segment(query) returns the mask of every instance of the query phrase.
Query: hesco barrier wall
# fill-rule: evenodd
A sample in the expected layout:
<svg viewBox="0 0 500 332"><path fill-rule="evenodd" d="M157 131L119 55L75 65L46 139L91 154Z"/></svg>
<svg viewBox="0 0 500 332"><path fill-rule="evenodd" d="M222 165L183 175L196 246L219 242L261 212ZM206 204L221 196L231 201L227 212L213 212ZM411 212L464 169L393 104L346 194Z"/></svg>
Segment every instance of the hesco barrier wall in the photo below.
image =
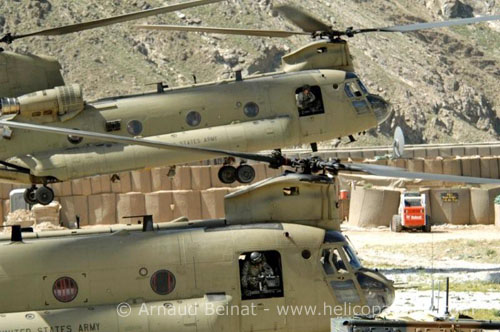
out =
<svg viewBox="0 0 500 332"><path fill-rule="evenodd" d="M207 166L184 166L176 168L176 174L171 179L168 175L169 168L165 167L146 170L118 173L118 178L113 179L113 175L106 175L70 181L51 185L56 195L55 200L61 203L61 222L65 225L76 220L77 215L80 219L80 224L84 226L89 225L122 223L126 224L137 223L137 220L123 217L152 214L156 222L165 222L183 216L193 220L199 219L224 218L224 196L231 191L235 191L239 184L235 183L232 187L228 187L219 181L217 175L220 165L209 165ZM9 194L11 190L20 187L7 184L0 184L0 225L2 225L9 211ZM256 182L282 173L282 170L269 169L265 164L253 164L256 170Z"/></svg>
<svg viewBox="0 0 500 332"><path fill-rule="evenodd" d="M138 221L124 218L133 215L152 214L155 221L162 222L185 216L192 220L224 217L224 204L223 197L237 186L227 187L219 181L217 175L220 165L178 166L174 178L168 178L169 167L119 173L117 179L110 175L98 176L52 185L57 199L61 204L61 221L64 225L74 221L78 215L82 226L98 224L133 223ZM464 184L398 179L346 174L340 177L341 189L350 191L350 200L340 203L340 213L353 224L366 227L388 226L392 215L397 213L400 189L417 190L426 187L428 211L434 223L471 224L495 224L493 201L500 192L500 187L482 186L468 186ZM500 178L500 143L479 144L408 146L406 156L413 158L393 160L382 157L392 150L388 147L376 148L340 149L320 152L324 158L348 158L369 163L406 168L410 171L492 178ZM17 187L0 183L0 226L8 213L10 191ZM256 170L256 181L282 173L263 164L253 164ZM309 156L311 152L295 151L283 151L288 156ZM450 192L457 197L456 202L443 201L442 193Z"/></svg>

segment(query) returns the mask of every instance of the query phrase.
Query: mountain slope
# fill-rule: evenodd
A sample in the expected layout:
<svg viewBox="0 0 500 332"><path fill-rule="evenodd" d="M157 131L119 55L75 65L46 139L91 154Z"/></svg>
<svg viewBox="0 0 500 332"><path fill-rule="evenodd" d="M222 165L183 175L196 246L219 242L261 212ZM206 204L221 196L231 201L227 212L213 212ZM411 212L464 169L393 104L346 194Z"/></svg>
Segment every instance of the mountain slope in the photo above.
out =
<svg viewBox="0 0 500 332"><path fill-rule="evenodd" d="M87 99L152 90L154 86L147 85L162 81L173 86L192 83L192 74L196 74L198 82L214 80L228 75L237 68L243 69L244 74L278 70L281 56L311 40L307 37L293 37L289 39L277 39L148 31L133 29L134 23L198 24L230 27L280 29L297 29L273 12L271 7L284 1L231 0L220 3L104 28L58 37L39 37L19 41L5 48L13 51L53 55L61 61L66 82L82 83ZM403 34L376 33L357 36L349 40L357 71L369 88L392 102L395 111L393 119L389 123L361 138L359 144L388 143L394 126L402 125L411 143L423 143L498 140L500 132L500 125L497 115L500 103L500 22ZM451 17L500 14L500 3L490 0L471 0L463 2L451 0L356 0L346 1L316 0L312 1L285 1L303 8L313 15L340 28L381 26L447 19ZM116 0L103 2L48 0L5 0L0 3L0 32L23 32L104 17L166 4L158 0Z"/></svg>

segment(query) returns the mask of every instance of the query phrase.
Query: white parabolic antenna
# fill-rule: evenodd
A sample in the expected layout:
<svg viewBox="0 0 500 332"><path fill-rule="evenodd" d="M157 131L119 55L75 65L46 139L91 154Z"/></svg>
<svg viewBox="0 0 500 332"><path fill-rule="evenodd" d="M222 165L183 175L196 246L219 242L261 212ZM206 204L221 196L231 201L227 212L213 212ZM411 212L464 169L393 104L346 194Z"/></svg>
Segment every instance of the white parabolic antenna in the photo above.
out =
<svg viewBox="0 0 500 332"><path fill-rule="evenodd" d="M402 129L398 126L395 131L394 135L393 148L393 157L396 158L402 158L404 153L405 143L404 133L403 133Z"/></svg>

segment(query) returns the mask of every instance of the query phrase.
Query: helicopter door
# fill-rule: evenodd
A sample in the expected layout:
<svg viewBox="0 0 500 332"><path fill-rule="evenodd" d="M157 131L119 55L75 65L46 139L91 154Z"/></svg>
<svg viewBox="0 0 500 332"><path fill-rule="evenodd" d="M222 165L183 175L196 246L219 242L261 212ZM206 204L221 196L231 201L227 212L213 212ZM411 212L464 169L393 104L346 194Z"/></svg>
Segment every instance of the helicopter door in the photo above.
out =
<svg viewBox="0 0 500 332"><path fill-rule="evenodd" d="M353 270L348 260L343 251L340 247L329 246L323 248L322 255L320 260L324 271L325 279L338 305L344 306L347 310L353 306L360 305L362 304L362 292ZM352 315L352 312L346 312L345 315Z"/></svg>
<svg viewBox="0 0 500 332"><path fill-rule="evenodd" d="M315 139L317 135L321 134L323 131L322 129L325 124L324 114L325 112L322 92L320 86L312 86L304 85L304 86L297 88L295 92L295 97L302 135L306 137L306 138L311 137L311 141Z"/></svg>
<svg viewBox="0 0 500 332"><path fill-rule="evenodd" d="M284 330L286 325L286 318L277 314L276 308L285 306L281 257L279 251L254 251L252 252L246 252L239 255L239 269L241 292L241 296L240 331L246 332L267 331L277 331ZM244 313L243 310L249 310Z"/></svg>

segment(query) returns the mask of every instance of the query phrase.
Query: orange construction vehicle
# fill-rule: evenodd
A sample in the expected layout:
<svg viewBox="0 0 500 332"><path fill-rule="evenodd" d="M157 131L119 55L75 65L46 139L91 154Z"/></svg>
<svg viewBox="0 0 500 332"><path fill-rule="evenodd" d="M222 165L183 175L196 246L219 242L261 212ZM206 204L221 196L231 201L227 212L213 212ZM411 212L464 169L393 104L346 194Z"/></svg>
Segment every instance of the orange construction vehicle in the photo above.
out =
<svg viewBox="0 0 500 332"><path fill-rule="evenodd" d="M391 222L391 231L400 232L405 229L419 229L425 232L431 232L431 223L429 215L427 215L426 200L425 195L417 192L402 192L401 196L398 214L394 215Z"/></svg>

